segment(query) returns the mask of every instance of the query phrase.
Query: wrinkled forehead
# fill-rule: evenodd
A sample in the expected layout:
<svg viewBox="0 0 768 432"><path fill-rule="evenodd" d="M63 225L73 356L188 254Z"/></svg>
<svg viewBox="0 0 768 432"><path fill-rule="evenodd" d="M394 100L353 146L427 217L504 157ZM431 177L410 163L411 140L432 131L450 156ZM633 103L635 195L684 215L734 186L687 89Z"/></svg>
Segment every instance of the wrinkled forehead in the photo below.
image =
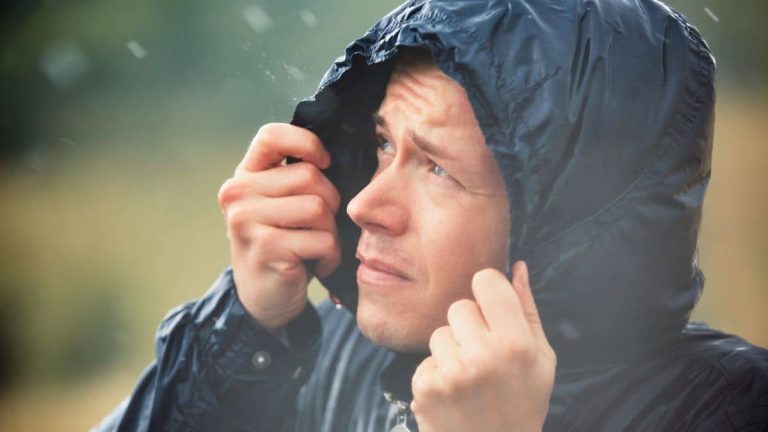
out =
<svg viewBox="0 0 768 432"><path fill-rule="evenodd" d="M458 120L468 108L472 116L471 106L464 90L459 84L440 70L432 61L431 57L418 57L410 56L402 59L397 63L390 77L384 98L377 113L386 118L390 112L404 109L408 111L407 115L413 116L427 126L443 126L449 119Z"/></svg>
<svg viewBox="0 0 768 432"><path fill-rule="evenodd" d="M380 118L403 118L427 129L445 127L475 132L479 132L477 120L464 88L435 65L428 53L415 55L407 52L397 62L387 85L385 96L376 114Z"/></svg>

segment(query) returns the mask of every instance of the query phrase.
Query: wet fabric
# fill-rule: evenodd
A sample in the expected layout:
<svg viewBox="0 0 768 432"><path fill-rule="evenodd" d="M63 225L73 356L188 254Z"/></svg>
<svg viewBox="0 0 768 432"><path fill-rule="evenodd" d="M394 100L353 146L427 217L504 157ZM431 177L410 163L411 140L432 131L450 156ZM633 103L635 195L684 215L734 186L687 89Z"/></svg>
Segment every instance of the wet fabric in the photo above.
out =
<svg viewBox="0 0 768 432"><path fill-rule="evenodd" d="M396 54L407 47L428 49L438 66L465 88L488 144L505 178L510 204L509 260L526 259L531 273L532 288L548 337L558 356L558 370L545 431L765 430L768 426L768 355L764 349L688 320L705 283L696 258L697 236L711 165L715 62L704 40L684 17L659 2L641 0L417 1L404 3L349 46L324 77L315 96L298 104L293 122L319 135L335 162L326 173L347 203L369 180L376 166L372 114L381 102ZM359 232L342 211L337 221L342 242L343 266L323 282L350 312L310 305L297 323L318 321L318 325L300 325L287 348L244 315L233 291L231 274L226 272L207 296L172 315L161 328L157 362L150 367L133 396L103 425L103 430L188 430L385 431L396 421L398 410L381 396L386 389L407 400L410 375L418 359L390 352L365 341L356 329L353 316L357 299L354 252ZM266 351L273 365L259 370L251 356ZM238 316L236 325L215 325Z"/></svg>

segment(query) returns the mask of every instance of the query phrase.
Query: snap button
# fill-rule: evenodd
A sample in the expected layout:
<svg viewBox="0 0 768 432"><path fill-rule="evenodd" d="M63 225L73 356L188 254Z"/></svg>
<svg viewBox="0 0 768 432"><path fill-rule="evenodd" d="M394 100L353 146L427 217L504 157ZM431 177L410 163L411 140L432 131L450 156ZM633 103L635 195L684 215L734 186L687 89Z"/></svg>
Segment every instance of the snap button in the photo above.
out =
<svg viewBox="0 0 768 432"><path fill-rule="evenodd" d="M264 351L259 351L252 355L251 361L252 365L256 368L262 370L267 368L271 363L271 357L268 352Z"/></svg>

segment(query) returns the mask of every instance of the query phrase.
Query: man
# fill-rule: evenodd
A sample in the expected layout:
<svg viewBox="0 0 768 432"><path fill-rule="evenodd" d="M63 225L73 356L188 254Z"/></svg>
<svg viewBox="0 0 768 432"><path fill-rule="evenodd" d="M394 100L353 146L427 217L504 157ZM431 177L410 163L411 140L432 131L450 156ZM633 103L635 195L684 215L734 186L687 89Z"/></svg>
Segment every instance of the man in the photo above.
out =
<svg viewBox="0 0 768 432"><path fill-rule="evenodd" d="M328 71L315 97L299 104L292 124L264 126L218 197L227 221L233 263L206 296L169 314L159 330L157 357L132 396L103 423L102 430L454 431L569 430L763 430L768 424L766 405L768 362L765 350L687 320L704 284L695 257L697 231L710 167L715 63L699 34L681 15L654 1L568 1L409 1L375 25ZM314 273L351 314L324 303L316 308L306 302L306 285Z"/></svg>

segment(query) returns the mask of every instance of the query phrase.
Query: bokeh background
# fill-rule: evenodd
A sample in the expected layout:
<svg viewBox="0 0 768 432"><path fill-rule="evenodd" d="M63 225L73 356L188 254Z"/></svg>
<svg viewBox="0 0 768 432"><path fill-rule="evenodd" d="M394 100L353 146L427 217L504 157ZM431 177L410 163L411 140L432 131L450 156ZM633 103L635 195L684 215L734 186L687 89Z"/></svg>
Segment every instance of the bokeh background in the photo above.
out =
<svg viewBox="0 0 768 432"><path fill-rule="evenodd" d="M219 186L231 174L257 128L265 122L289 120L296 101L311 94L324 71L350 41L399 2L391 0L225 0L38 1L6 0L0 8L0 429L7 431L84 431L97 422L130 391L141 371L153 356L153 330L169 308L202 294L228 263L225 227L215 199ZM768 39L765 32L768 4L765 0L677 0L668 2L693 20L713 48L719 67L718 100L713 173L700 240L700 261L709 279L695 317L761 345L768 345L768 145ZM316 287L312 295L322 297L322 290Z"/></svg>

